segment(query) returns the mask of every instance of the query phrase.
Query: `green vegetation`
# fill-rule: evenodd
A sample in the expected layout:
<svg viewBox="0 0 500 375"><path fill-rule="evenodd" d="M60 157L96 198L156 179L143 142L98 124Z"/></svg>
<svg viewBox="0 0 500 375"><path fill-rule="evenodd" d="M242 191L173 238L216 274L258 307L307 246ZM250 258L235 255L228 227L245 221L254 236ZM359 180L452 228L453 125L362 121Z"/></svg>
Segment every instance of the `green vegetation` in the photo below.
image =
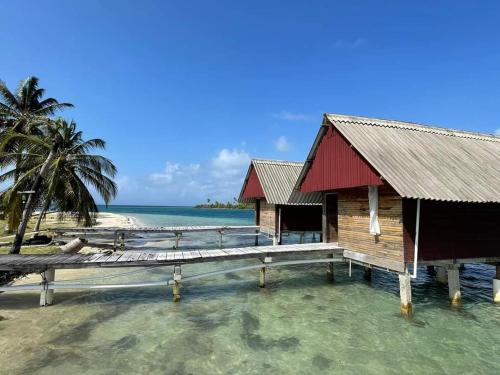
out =
<svg viewBox="0 0 500 375"><path fill-rule="evenodd" d="M105 142L101 139L84 140L74 121L68 122L61 118L53 118L56 112L73 106L69 103L60 103L53 98L43 99L45 91L38 86L38 78L30 77L21 82L16 92L12 92L0 80L0 168L2 172L0 176L0 183L10 183L9 187L1 195L2 208L10 232L17 228L11 253L18 253L33 212L37 207L42 213L40 217L51 207L62 212L72 212L78 224L88 226L92 225L97 206L89 190L91 185L107 204L116 196L117 187L112 179L116 174L116 168L109 159L90 153L95 149L105 149ZM41 219L35 225L34 230L38 229L41 224Z"/></svg>
<svg viewBox="0 0 500 375"><path fill-rule="evenodd" d="M237 198L233 198L233 202L222 203L217 201L213 202L212 203L210 199L207 199L207 203L205 204L200 204L195 206L195 208L215 208L236 209L251 209L255 208L253 203L242 203L238 202Z"/></svg>

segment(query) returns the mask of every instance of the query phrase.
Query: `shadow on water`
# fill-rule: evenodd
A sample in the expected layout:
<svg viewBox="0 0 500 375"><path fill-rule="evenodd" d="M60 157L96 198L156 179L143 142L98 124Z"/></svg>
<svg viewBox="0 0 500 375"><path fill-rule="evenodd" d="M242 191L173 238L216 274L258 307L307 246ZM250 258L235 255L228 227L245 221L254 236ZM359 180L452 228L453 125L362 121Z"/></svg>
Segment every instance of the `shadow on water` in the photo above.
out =
<svg viewBox="0 0 500 375"><path fill-rule="evenodd" d="M260 323L259 319L254 315L247 311L243 311L241 315L241 325L242 331L240 336L249 348L255 351L268 351L276 348L282 351L294 351L300 346L300 342L299 338L292 336L285 336L275 339L266 339L259 333Z"/></svg>

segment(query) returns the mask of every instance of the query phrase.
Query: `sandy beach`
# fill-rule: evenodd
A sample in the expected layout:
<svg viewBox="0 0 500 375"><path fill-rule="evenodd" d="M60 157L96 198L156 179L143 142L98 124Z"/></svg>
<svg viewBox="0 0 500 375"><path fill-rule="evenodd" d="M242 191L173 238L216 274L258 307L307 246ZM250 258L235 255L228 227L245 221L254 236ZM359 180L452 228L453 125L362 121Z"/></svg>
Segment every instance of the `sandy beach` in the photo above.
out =
<svg viewBox="0 0 500 375"><path fill-rule="evenodd" d="M114 213L106 213L100 212L98 214L96 227L113 227L126 228L130 228L138 226L135 218L122 215Z"/></svg>

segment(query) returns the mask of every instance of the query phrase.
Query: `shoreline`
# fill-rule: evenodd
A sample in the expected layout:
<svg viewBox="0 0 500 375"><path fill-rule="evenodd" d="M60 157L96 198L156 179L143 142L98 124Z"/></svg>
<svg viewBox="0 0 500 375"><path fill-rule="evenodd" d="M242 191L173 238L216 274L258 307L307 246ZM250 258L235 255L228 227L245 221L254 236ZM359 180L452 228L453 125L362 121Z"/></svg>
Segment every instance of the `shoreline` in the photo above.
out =
<svg viewBox="0 0 500 375"><path fill-rule="evenodd" d="M92 227L97 228L108 227L131 228L135 228L144 227L145 225L136 217L128 215L106 212L98 212L96 222L97 224Z"/></svg>

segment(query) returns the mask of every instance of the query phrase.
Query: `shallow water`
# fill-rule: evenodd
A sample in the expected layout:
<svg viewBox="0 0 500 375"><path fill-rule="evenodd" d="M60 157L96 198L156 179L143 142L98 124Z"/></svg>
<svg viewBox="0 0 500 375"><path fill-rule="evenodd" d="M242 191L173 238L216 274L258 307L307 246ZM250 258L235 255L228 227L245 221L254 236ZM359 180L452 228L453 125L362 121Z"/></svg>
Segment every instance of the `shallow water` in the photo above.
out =
<svg viewBox="0 0 500 375"><path fill-rule="evenodd" d="M286 267L269 270L266 289L258 289L258 271L254 270L203 279L183 284L181 303L171 303L171 290L162 287L143 289L92 291L57 291L54 307L38 308L38 293L13 293L0 295L0 315L7 319L0 322L0 357L1 373L26 374L55 374L78 373L86 374L143 373L159 374L316 373L379 374L384 373L461 373L490 374L499 373L498 354L500 347L500 307L491 303L491 279L494 273L493 267L468 265L461 275L463 302L460 309L450 308L446 286L439 284L421 268L418 280L413 283L414 317L408 320L400 317L397 277L380 271L374 271L371 283L363 281L363 270L355 267L350 279L346 265L335 264L335 283L326 282L324 265ZM112 282L126 281L159 280L171 278L172 267L162 267L118 278ZM184 276L255 263L250 261L183 266ZM124 270L93 270L86 275L107 275ZM57 279L76 277L71 271L58 271ZM190 238L186 247L207 240L204 236Z"/></svg>

